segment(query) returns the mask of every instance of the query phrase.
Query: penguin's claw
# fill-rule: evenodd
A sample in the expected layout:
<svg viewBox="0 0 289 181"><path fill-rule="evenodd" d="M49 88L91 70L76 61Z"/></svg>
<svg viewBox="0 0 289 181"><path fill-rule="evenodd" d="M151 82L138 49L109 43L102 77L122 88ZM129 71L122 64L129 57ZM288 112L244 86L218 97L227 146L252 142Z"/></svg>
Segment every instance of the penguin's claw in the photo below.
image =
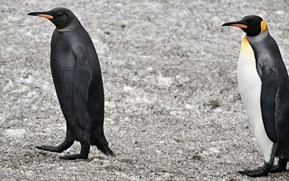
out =
<svg viewBox="0 0 289 181"><path fill-rule="evenodd" d="M44 145L40 146L36 146L36 148L42 150L47 151L60 153L64 151L63 150L57 146L47 146Z"/></svg>
<svg viewBox="0 0 289 181"><path fill-rule="evenodd" d="M69 155L60 157L60 159L69 160L83 159L87 159L88 157L88 155L80 154L75 154L73 155Z"/></svg>
<svg viewBox="0 0 289 181"><path fill-rule="evenodd" d="M240 174L249 176L250 177L257 177L266 176L268 175L268 171L265 171L263 167L260 167L254 170L247 170L239 171Z"/></svg>
<svg viewBox="0 0 289 181"><path fill-rule="evenodd" d="M274 165L270 171L270 173L275 173L282 172L286 171L286 167L282 167L278 165L275 165L275 167Z"/></svg>

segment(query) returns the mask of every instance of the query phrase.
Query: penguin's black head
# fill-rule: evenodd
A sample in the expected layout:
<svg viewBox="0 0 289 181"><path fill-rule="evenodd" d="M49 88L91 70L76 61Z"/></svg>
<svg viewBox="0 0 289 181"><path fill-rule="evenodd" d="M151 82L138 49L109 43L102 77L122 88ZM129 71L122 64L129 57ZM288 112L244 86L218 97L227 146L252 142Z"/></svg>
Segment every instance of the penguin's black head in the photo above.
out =
<svg viewBox="0 0 289 181"><path fill-rule="evenodd" d="M69 9L63 8L55 8L49 11L41 12L31 12L27 15L30 15L42 17L49 19L56 27L58 29L62 29L66 27L72 23L74 19L76 19L75 15Z"/></svg>
<svg viewBox="0 0 289 181"><path fill-rule="evenodd" d="M253 15L249 15L251 16L246 16L241 19L240 21L237 21L225 23L221 26L233 26L241 28L248 36L256 36L266 30L267 26L265 22L261 17Z"/></svg>

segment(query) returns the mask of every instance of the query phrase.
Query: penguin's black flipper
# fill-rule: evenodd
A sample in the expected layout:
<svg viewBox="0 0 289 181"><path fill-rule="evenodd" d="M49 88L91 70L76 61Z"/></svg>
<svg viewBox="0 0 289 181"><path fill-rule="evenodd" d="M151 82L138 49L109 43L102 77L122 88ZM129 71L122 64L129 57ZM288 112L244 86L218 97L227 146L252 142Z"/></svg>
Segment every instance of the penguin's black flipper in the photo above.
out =
<svg viewBox="0 0 289 181"><path fill-rule="evenodd" d="M278 137L276 127L275 113L276 103L276 97L278 89L278 84L276 80L276 76L272 73L263 73L262 78L261 98L261 109L263 121L266 133L269 138L272 142L277 143Z"/></svg>
<svg viewBox="0 0 289 181"><path fill-rule="evenodd" d="M74 76L73 87L74 105L77 122L82 129L86 131L87 125L87 119L86 115L87 109L88 94L89 86L92 76L92 74L89 66L87 61L86 60L86 56L83 47L74 47L73 49L76 60L75 74Z"/></svg>

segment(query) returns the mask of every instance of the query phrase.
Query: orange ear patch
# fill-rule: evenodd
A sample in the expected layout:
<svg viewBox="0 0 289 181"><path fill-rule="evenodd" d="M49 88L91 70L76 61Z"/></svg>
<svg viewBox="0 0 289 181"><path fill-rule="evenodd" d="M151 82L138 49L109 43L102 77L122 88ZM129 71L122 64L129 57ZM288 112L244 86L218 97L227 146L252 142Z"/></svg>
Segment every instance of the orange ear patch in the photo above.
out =
<svg viewBox="0 0 289 181"><path fill-rule="evenodd" d="M264 32L266 30L267 26L264 20L262 20L261 23L261 32Z"/></svg>
<svg viewBox="0 0 289 181"><path fill-rule="evenodd" d="M243 24L233 24L230 26L233 26L246 29L247 27L248 29L248 26Z"/></svg>
<svg viewBox="0 0 289 181"><path fill-rule="evenodd" d="M37 14L37 16L42 17L48 19L53 19L54 17L50 15L44 14Z"/></svg>

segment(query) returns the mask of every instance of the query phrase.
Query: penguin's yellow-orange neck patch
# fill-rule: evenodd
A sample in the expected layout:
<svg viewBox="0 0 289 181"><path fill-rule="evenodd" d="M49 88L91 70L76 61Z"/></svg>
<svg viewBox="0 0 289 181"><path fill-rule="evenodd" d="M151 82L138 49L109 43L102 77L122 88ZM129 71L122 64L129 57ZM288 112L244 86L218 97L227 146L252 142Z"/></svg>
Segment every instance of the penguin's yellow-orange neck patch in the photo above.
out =
<svg viewBox="0 0 289 181"><path fill-rule="evenodd" d="M252 65L255 65L255 61L254 54L253 50L248 40L247 36L243 36L245 37L242 40L240 53L240 57L241 56L246 60Z"/></svg>
<svg viewBox="0 0 289 181"><path fill-rule="evenodd" d="M266 23L263 19L261 22L261 33L265 31L267 27Z"/></svg>
<svg viewBox="0 0 289 181"><path fill-rule="evenodd" d="M244 46L248 46L249 44L247 37L248 36L244 36L241 43L242 47Z"/></svg>

